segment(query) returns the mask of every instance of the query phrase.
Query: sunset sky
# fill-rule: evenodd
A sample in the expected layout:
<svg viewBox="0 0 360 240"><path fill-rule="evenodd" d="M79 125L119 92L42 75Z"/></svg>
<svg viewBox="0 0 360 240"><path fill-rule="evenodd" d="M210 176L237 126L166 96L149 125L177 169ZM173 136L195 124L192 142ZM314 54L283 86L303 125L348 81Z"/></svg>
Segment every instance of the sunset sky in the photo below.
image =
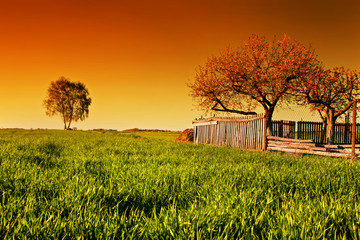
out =
<svg viewBox="0 0 360 240"><path fill-rule="evenodd" d="M116 0L0 0L0 128L44 128L61 129L64 125L59 117L48 117L42 104L51 81L55 81L61 76L84 83L88 87L93 103L90 107L89 119L72 125L82 129L104 128L121 130L131 128L182 130L191 126L192 120L204 113L197 111L195 103L189 95L190 91L186 84L193 81L195 68L205 62L208 56L215 55L221 50L227 47L240 47L251 34L265 35L270 41L274 35L281 37L284 33L306 45L311 43L319 57L327 67L342 66L360 71L360 0L223 0L219 1L205 0L160 0L134 0L130 1ZM275 112L275 118L290 120L297 118L307 119L307 111L295 111L288 110Z"/></svg>

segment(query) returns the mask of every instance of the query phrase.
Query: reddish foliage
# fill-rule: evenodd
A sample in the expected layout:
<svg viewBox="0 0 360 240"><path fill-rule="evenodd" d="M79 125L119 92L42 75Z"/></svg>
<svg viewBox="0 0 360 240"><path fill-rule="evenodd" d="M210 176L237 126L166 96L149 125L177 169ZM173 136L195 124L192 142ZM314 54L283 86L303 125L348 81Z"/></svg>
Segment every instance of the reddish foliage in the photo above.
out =
<svg viewBox="0 0 360 240"><path fill-rule="evenodd" d="M290 38L285 35L283 39L271 42L267 42L264 37L260 37L253 34L243 48L237 50L227 49L218 56L214 56L208 59L205 65L201 66L197 69L194 83L190 85L193 98L198 101L200 108L206 111L215 111L245 114L257 114L254 111L257 106L262 106L265 112L265 117L267 121L268 132L271 136L271 119L276 106L281 101L286 102L290 100L288 93L296 79L310 71L318 62L311 47L306 47L295 40Z"/></svg>

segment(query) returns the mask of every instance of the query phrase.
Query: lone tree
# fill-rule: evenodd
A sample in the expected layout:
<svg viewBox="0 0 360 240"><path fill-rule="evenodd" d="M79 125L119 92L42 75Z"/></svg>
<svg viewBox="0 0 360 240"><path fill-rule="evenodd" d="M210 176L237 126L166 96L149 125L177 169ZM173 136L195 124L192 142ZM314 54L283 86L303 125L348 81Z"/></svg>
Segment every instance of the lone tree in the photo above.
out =
<svg viewBox="0 0 360 240"><path fill-rule="evenodd" d="M284 35L283 39L279 40L274 39L271 43L267 42L265 38L253 34L249 39L245 46L237 50L227 49L221 52L219 56L210 57L207 61L204 66L199 66L196 70L195 82L189 85L192 97L197 100L200 107L206 111L217 111L231 113L235 113L247 115L256 114L255 109L259 105L263 107L265 119L267 127L267 134L272 135L271 121L275 108L278 103L285 102L290 99L288 92L295 79L296 79L310 71L318 62L312 48L304 46L298 42Z"/></svg>
<svg viewBox="0 0 360 240"><path fill-rule="evenodd" d="M336 120L350 108L351 108L352 104L355 99L360 97L360 73L354 71L346 70L342 67L337 67L330 70L319 66L313 71L299 80L294 91L297 96L298 103L302 105L310 105L312 110L317 110L319 113L323 121L323 128L326 129L326 140L329 145L334 143L335 124Z"/></svg>
<svg viewBox="0 0 360 240"><path fill-rule="evenodd" d="M83 83L77 82L71 82L64 77L60 77L59 80L51 82L50 86L48 89L48 95L44 101L44 107L47 109L46 114L49 116L60 115L64 123L64 129L70 129L72 121L84 120L88 116L89 112L89 107L91 103L91 98L88 97L89 93L87 89Z"/></svg>

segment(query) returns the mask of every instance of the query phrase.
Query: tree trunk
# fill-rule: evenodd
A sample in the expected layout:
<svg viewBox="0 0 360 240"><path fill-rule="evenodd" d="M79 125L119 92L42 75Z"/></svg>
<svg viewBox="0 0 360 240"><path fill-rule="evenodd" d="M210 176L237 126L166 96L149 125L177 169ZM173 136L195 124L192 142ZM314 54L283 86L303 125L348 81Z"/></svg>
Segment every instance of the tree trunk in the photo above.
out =
<svg viewBox="0 0 360 240"><path fill-rule="evenodd" d="M325 142L326 144L325 138L327 130L327 124L326 120L323 120L322 130L321 132L321 136L320 143L324 144Z"/></svg>
<svg viewBox="0 0 360 240"><path fill-rule="evenodd" d="M64 130L68 129L67 128L66 120L65 115L63 112L62 116L64 124Z"/></svg>
<svg viewBox="0 0 360 240"><path fill-rule="evenodd" d="M327 127L326 132L327 144L334 144L335 130L335 124L336 118L334 116L333 112L330 112L327 119Z"/></svg>
<svg viewBox="0 0 360 240"><path fill-rule="evenodd" d="M266 123L266 135L268 136L272 136L272 118L274 110L274 108L272 107L269 109L265 109L265 113L264 115Z"/></svg>

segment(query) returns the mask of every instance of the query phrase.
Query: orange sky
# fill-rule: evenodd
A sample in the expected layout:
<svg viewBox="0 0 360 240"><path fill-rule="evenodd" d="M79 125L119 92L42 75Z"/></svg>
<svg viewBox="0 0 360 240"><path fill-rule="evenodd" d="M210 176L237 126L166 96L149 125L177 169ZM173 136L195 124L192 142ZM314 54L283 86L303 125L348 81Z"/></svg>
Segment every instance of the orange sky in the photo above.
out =
<svg viewBox="0 0 360 240"><path fill-rule="evenodd" d="M360 0L294 0L224 0L220 1L204 0L159 1L153 0L113 1L105 0L0 0L0 128L20 127L25 128L64 128L59 117L50 118L46 116L42 103L50 82L64 76L73 81L83 82L88 88L93 101L88 119L72 125L82 129L104 128L121 130L134 127L179 130L190 127L193 119L201 115L189 95L189 89L185 84L193 80L195 68L206 61L207 57L218 52L228 46L236 47L242 45L252 33L267 36L270 40L274 35L281 36L285 33L306 45L311 43L322 61L329 67L342 65L348 68L360 70ZM292 119L296 117L306 119L307 112L278 111L274 118Z"/></svg>

